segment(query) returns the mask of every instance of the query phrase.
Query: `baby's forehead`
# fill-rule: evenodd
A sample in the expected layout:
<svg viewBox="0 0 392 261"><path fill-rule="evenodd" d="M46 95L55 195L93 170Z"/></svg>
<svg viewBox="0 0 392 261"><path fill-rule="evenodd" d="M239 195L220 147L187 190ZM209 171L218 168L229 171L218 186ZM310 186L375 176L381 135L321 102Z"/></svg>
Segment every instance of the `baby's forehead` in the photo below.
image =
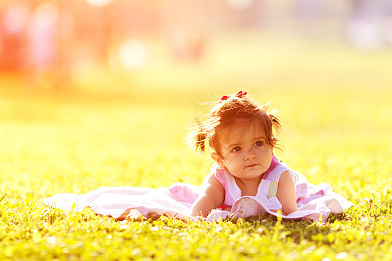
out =
<svg viewBox="0 0 392 261"><path fill-rule="evenodd" d="M249 124L243 123L238 123L221 130L219 137L220 143L226 144L229 143L231 144L238 143L245 139L262 138L266 138L266 131L262 125L263 124L257 124L253 123Z"/></svg>

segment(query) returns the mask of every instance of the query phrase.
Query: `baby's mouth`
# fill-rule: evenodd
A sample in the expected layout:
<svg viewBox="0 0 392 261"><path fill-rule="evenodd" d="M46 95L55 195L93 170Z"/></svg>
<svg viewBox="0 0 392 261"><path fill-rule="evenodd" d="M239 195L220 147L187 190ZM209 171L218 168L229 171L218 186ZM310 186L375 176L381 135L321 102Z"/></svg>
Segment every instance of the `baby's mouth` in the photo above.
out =
<svg viewBox="0 0 392 261"><path fill-rule="evenodd" d="M252 165L247 165L246 168L252 168L258 166L258 164L250 164Z"/></svg>

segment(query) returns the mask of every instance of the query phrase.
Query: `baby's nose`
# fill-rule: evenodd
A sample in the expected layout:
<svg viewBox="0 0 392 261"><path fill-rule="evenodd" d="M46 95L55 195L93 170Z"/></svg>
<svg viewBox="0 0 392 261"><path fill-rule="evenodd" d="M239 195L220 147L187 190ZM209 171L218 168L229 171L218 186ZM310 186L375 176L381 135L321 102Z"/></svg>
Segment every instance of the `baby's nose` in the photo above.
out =
<svg viewBox="0 0 392 261"><path fill-rule="evenodd" d="M257 156L253 148L250 148L246 150L245 153L245 160L251 160L257 158Z"/></svg>

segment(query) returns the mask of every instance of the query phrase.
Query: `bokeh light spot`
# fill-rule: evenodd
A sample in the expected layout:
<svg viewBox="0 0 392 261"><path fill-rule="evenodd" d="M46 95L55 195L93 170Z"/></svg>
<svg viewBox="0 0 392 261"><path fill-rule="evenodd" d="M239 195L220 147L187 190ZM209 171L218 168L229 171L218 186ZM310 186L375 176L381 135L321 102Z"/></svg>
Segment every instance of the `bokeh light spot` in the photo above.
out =
<svg viewBox="0 0 392 261"><path fill-rule="evenodd" d="M97 7L109 5L112 1L113 0L86 0L90 5L97 6Z"/></svg>
<svg viewBox="0 0 392 261"><path fill-rule="evenodd" d="M122 65L126 68L130 69L140 67L145 64L146 58L146 49L144 44L140 40L134 39L133 40L129 40L125 42L120 46L119 53L119 59Z"/></svg>
<svg viewBox="0 0 392 261"><path fill-rule="evenodd" d="M228 3L230 7L240 10L245 9L249 7L253 4L253 0L227 0L227 4Z"/></svg>
<svg viewBox="0 0 392 261"><path fill-rule="evenodd" d="M36 21L39 26L44 27L49 26L55 23L58 17L58 9L56 5L52 3L48 3L40 5L37 9L36 9L34 14Z"/></svg>

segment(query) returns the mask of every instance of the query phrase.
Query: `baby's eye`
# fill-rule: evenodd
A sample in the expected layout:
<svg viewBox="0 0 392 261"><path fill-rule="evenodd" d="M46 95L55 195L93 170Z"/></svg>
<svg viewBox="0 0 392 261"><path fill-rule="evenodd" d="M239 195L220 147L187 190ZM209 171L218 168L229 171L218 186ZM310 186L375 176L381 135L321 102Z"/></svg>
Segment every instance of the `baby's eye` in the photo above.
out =
<svg viewBox="0 0 392 261"><path fill-rule="evenodd" d="M236 148L235 146L232 150L232 152L239 152L241 149L241 147L237 146Z"/></svg>
<svg viewBox="0 0 392 261"><path fill-rule="evenodd" d="M263 144L263 142L261 141L256 141L255 144L256 147L262 146Z"/></svg>

